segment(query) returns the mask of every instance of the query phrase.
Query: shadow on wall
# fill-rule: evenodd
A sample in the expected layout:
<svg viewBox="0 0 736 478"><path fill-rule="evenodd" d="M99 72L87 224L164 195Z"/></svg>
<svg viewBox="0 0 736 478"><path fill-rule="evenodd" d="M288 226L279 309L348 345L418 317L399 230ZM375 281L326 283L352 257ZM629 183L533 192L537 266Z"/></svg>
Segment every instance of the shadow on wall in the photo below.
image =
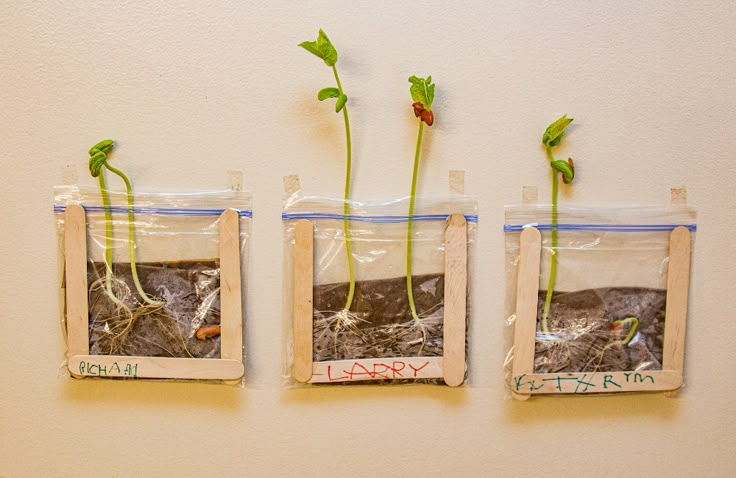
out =
<svg viewBox="0 0 736 478"><path fill-rule="evenodd" d="M217 383L191 382L164 383L160 381L140 379L129 380L125 379L105 379L85 378L64 380L60 387L59 395L62 400L78 404L98 406L119 405L129 405L133 407L185 406L203 407L209 410L216 409L223 411L241 412L247 408L247 394L238 386L230 386Z"/></svg>
<svg viewBox="0 0 736 478"><path fill-rule="evenodd" d="M639 393L597 396L544 396L531 397L528 401L506 400L503 409L502 419L510 424L580 422L584 420L593 420L598 421L602 419L613 420L617 417L626 416L628 420L632 417L646 417L647 420L656 419L669 421L678 415L682 398L668 398L661 392L655 393Z"/></svg>

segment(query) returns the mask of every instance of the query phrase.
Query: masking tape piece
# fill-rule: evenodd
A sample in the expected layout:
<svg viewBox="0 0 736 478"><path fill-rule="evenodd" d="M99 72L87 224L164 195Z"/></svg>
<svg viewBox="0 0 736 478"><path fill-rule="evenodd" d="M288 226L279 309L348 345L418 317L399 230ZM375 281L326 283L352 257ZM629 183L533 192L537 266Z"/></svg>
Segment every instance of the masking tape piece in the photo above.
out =
<svg viewBox="0 0 736 478"><path fill-rule="evenodd" d="M671 187L671 203L674 205L687 205L687 189L684 185L680 187Z"/></svg>
<svg viewBox="0 0 736 478"><path fill-rule="evenodd" d="M289 175L283 177L284 190L288 194L293 194L299 192L301 189L299 177L298 175Z"/></svg>
<svg viewBox="0 0 736 478"><path fill-rule="evenodd" d="M456 194L463 195L465 191L465 170L449 170L449 185L451 193Z"/></svg>
<svg viewBox="0 0 736 478"><path fill-rule="evenodd" d="M533 186L522 186L522 202L525 204L530 204L537 203L538 199L538 191L537 187Z"/></svg>
<svg viewBox="0 0 736 478"><path fill-rule="evenodd" d="M239 170L228 170L227 173L228 186L230 190L235 191L242 191L243 183L243 172Z"/></svg>

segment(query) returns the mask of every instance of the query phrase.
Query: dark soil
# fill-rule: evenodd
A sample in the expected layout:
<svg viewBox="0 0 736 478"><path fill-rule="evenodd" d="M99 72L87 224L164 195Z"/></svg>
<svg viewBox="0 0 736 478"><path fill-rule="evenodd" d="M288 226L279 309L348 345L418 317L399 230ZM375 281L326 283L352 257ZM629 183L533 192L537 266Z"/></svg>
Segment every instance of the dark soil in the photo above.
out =
<svg viewBox="0 0 736 478"><path fill-rule="evenodd" d="M553 294L548 322L551 333L548 337L541 333L541 319L546 291L539 291L537 322L537 338L535 350L535 373L603 371L661 370L665 314L665 303L666 291L659 289L624 287L592 289L570 292L557 292ZM629 331L611 332L611 326L614 321L632 316L639 319L638 333L627 346L621 342Z"/></svg>
<svg viewBox="0 0 736 478"><path fill-rule="evenodd" d="M192 261L137 264L137 270L143 290L152 298L163 302L163 306L155 307L143 305L133 283L130 265L126 263L114 263L113 270L115 296L123 300L130 312L125 312L112 301L105 290L105 265L101 263L88 263L90 344L90 354L166 357L220 358L220 336L198 341L194 334L201 326L220 323L219 276L219 264L215 261Z"/></svg>
<svg viewBox="0 0 736 478"><path fill-rule="evenodd" d="M417 312L424 326L427 341L423 340L422 330L411 316L407 298L405 277L357 282L351 312L355 314L352 321L339 320L334 316L344 308L350 284L342 283L315 286L313 295L314 305L314 361L323 361L368 358L379 358L425 356L441 356L443 352L443 318L444 274L430 274L413 277L412 285Z"/></svg>

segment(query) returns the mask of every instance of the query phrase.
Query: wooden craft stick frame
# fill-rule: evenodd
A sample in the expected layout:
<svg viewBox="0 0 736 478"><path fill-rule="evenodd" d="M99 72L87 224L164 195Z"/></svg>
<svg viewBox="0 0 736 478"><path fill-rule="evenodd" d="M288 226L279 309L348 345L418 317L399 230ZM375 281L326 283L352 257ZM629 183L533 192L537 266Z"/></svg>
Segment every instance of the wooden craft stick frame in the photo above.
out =
<svg viewBox="0 0 736 478"><path fill-rule="evenodd" d="M399 357L313 362L313 298L314 276L314 226L309 220L300 220L295 224L293 258L293 354L294 362L292 372L294 379L303 383L325 383L368 380L397 379L431 379L442 378L447 385L455 387L463 384L466 368L467 235L467 224L464 214L453 214L448 217L445 230L445 274L443 336L443 357Z"/></svg>
<svg viewBox="0 0 736 478"><path fill-rule="evenodd" d="M106 355L90 355L87 271L87 229L85 211L81 205L68 205L64 214L65 281L66 285L66 320L68 343L67 366L72 376L79 378L87 376L171 379L195 379L218 380L237 383L244 374L242 320L239 213L235 210L225 210L218 220L220 272L221 334L221 359L181 358Z"/></svg>
<svg viewBox="0 0 736 478"><path fill-rule="evenodd" d="M513 397L524 401L534 394L579 394L645 391L663 391L670 397L683 385L684 350L691 256L691 234L687 228L679 226L670 233L662 370L652 371L583 372L573 373L534 373L534 364L541 251L541 235L538 229L531 227L524 228L520 237L520 254L517 284L517 296L511 386Z"/></svg>

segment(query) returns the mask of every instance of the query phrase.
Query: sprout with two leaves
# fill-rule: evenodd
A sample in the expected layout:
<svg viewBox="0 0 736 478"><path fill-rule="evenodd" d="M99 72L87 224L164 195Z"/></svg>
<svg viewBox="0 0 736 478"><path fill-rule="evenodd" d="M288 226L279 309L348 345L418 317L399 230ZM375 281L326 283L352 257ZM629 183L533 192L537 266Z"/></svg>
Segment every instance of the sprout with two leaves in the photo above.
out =
<svg viewBox="0 0 736 478"><path fill-rule="evenodd" d="M558 260L558 197L559 177L562 176L563 183L567 185L571 184L575 175L574 164L571 157L566 161L558 160L553 156L552 148L558 146L563 138L565 130L573 120L564 115L548 126L543 135L542 141L552 172L551 250L551 259L550 272L542 314L541 321L542 333L547 334L551 333L548 322L552 297L555 285ZM635 338L638 328L639 322L636 317L627 317L613 322L610 329L613 336L620 336L624 338L615 341L598 354L601 359L605 350L610 346L619 343L628 344Z"/></svg>
<svg viewBox="0 0 736 478"><path fill-rule="evenodd" d="M298 45L324 61L327 66L331 68L335 78L336 86L323 88L318 92L317 97L320 102L330 98L336 98L335 108L336 114L342 111L346 138L346 168L344 192L343 217L343 232L345 239L347 260L349 273L349 289L344 308L336 315L337 323L335 329L336 336L342 325L350 326L355 323L356 317L350 311L355 296L355 270L353 257L349 218L350 209L349 205L351 184L352 154L351 132L347 105L348 97L344 92L336 66L338 59L337 51L323 30L321 28L316 41L304 41Z"/></svg>
<svg viewBox="0 0 736 478"><path fill-rule="evenodd" d="M424 125L431 126L434 122L434 115L432 109L432 105L434 98L435 86L430 75L426 79L415 76L411 76L408 81L411 83L410 92L413 102L412 106L415 115L419 120L419 125L414 158L408 217L407 236L406 279L407 294L411 315L414 323L421 326L421 322L417 312L413 295L412 278L412 255L413 233L413 220L419 164L421 153ZM426 342L426 331L422 325L422 335Z"/></svg>

